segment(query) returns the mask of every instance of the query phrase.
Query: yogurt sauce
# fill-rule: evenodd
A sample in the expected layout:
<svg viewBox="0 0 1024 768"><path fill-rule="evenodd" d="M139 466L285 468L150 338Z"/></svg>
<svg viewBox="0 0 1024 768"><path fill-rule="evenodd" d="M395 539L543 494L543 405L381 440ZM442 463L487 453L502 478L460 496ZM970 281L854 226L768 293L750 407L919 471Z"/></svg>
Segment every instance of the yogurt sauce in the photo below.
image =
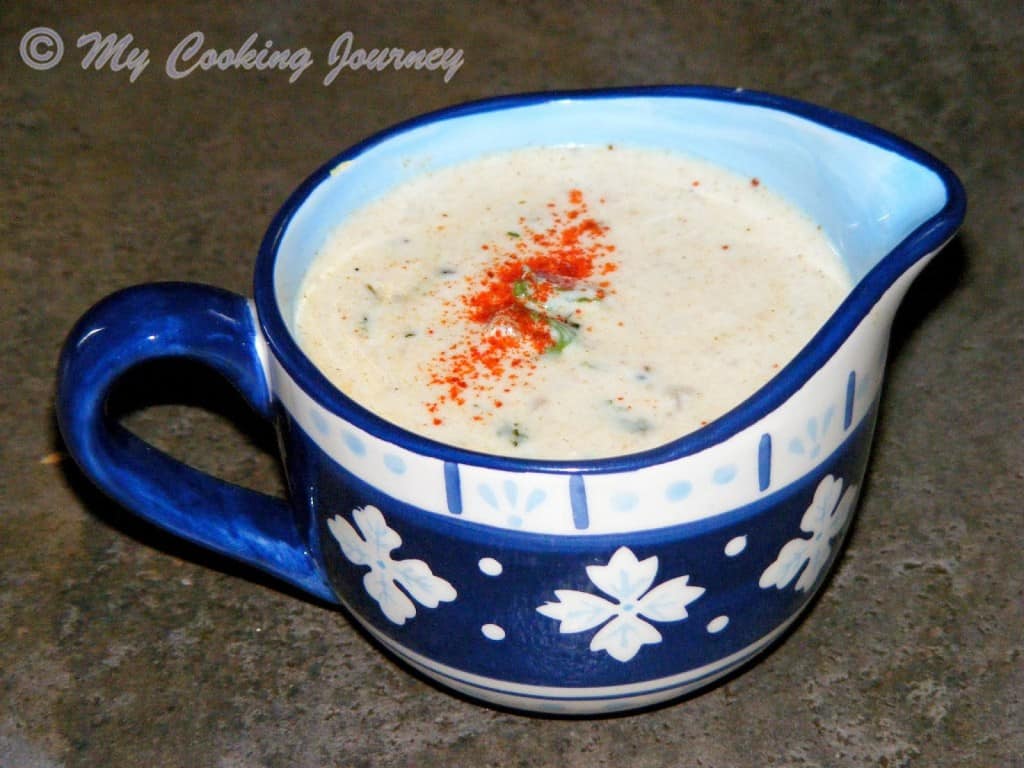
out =
<svg viewBox="0 0 1024 768"><path fill-rule="evenodd" d="M797 354L850 291L850 279L819 227L757 181L685 156L645 149L605 146L534 148L498 154L420 176L388 192L345 219L319 253L304 280L295 323L299 345L342 392L387 420L429 438L481 452L542 459L578 459L615 456L656 447L705 425L749 397Z"/></svg>

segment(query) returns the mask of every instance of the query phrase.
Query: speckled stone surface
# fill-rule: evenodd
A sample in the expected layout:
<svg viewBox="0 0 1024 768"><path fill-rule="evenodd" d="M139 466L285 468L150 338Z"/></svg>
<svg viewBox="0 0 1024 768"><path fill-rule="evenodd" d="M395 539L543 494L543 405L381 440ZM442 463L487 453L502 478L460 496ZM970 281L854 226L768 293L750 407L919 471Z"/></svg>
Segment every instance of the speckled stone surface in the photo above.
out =
<svg viewBox="0 0 1024 768"><path fill-rule="evenodd" d="M575 766L967 766L1024 767L1024 319L1021 52L1024 48L1024 6L1017 2L879 4L638 3L599 13L585 3L345 3L282 11L283 3L190 3L6 4L0 14L0 233L0 343L4 352L0 375L0 766L15 768L67 766ZM91 488L65 456L53 420L54 370L61 340L79 314L105 294L132 283L168 279L199 280L248 294L255 250L272 213L304 175L348 144L400 119L471 98L526 90L694 81L767 90L844 110L910 138L948 162L966 183L970 212L961 234L918 280L897 320L881 419L856 526L837 572L805 621L761 661L707 692L653 711L601 720L533 719L469 703L427 684L383 655L341 615L142 525ZM272 433L254 422L227 387L195 367L152 365L127 377L111 404L135 432L209 472L273 493L282 489ZM207 47L238 48L252 32L278 49L308 47L315 62L292 84L285 72L210 71L172 80L163 68L170 51L194 29L205 33ZM324 87L330 43L347 30L361 46L460 47L465 63L446 84L441 72L342 72ZM150 52L150 63L133 83L127 70L83 68L79 36L95 31L125 35ZM53 27L65 40L64 60L51 70L32 70L18 55L22 36L36 26Z"/></svg>

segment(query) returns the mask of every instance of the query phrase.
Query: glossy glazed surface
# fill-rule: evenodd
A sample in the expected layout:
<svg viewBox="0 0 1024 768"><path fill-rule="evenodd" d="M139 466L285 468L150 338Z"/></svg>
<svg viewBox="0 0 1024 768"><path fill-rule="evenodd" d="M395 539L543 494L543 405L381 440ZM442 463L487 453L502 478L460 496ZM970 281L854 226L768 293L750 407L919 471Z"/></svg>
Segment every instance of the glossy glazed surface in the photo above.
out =
<svg viewBox="0 0 1024 768"><path fill-rule="evenodd" d="M487 701L537 711L605 712L639 707L685 693L741 665L783 632L827 577L853 516L873 428L890 324L910 280L953 233L963 214L963 192L949 170L915 148L864 124L778 97L708 89L661 89L497 100L430 115L383 134L328 165L299 188L272 224L257 263L255 309L260 328L250 325L244 300L197 285L142 286L102 302L71 333L62 356L58 419L72 453L96 483L144 517L197 543L264 569L316 595L340 601L391 650L431 676ZM632 125L632 135L655 146L680 142L675 126L716 125L713 156L743 155L742 131L787 129L802 153L814 139L859 157L862 177L830 189L843 218L866 215L846 193L876 184L870 200L886 202L886 215L860 227L865 250L839 250L859 282L842 306L788 366L743 404L699 432L648 452L575 464L493 457L444 446L395 428L336 392L297 349L283 322L294 310L296 268L310 263L329 208L353 197L353 180L380 179L397 156L410 168L408 145L434 135L432 161L467 137L488 135L491 146L591 130L599 113L613 136ZM264 414L275 411L291 494L291 508L220 483L131 441L103 417L100 407L124 366L156 355L197 357L236 381ZM511 568L507 611L487 601L465 572L474 559L485 582ZM835 154L824 154L812 171L775 172L781 188L827 171ZM738 527L717 550L704 536L731 524ZM474 639L455 658L439 636ZM640 128L626 118L639 105L647 114ZM493 653L505 641L521 644L518 654ZM538 668L553 674L542 686L533 675ZM667 634L686 633L685 641L663 642ZM693 631L690 608L705 624ZM873 176L880 166L889 169L884 182ZM486 535L487 548L466 542Z"/></svg>

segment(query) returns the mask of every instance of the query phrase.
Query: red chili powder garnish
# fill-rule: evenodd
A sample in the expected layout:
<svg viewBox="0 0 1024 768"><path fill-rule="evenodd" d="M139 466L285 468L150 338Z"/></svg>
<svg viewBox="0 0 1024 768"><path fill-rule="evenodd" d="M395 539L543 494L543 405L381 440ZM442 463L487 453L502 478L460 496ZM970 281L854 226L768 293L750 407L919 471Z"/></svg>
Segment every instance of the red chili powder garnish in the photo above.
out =
<svg viewBox="0 0 1024 768"><path fill-rule="evenodd" d="M435 416L443 403L464 404L467 391L485 392L503 375L520 380L535 370L537 358L557 345L549 317L525 305L542 306L558 291L572 289L591 278L599 279L587 283L597 300L610 293L610 282L605 278L618 268L608 257L616 247L607 241L608 227L588 215L589 209L581 190L570 190L566 206L561 209L554 203L547 204L552 223L542 231L536 231L521 217L516 232L507 232L508 240L483 244L481 248L494 256L480 273L465 278L466 292L444 309L444 322L465 328L461 338L431 362L429 382L442 388L436 400L426 406ZM523 290L529 290L529 302L523 302Z"/></svg>

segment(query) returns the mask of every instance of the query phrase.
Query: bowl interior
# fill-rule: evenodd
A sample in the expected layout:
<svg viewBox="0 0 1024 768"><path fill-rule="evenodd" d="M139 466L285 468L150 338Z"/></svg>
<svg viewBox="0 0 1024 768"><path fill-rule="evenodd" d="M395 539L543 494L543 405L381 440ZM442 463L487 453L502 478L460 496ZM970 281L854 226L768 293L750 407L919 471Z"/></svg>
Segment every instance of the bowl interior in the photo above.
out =
<svg viewBox="0 0 1024 768"><path fill-rule="evenodd" d="M474 159L485 154L533 146L604 144L611 143L681 152L759 179L821 224L856 283L921 223L941 210L948 198L944 182L936 172L902 153L848 132L844 128L868 128L858 123L837 127L769 105L693 96L611 94L602 96L504 100L457 108L415 120L364 142L325 166L300 192L302 203L294 212L280 241L274 271L274 292L285 324L293 335L297 293L306 270L326 238L350 212L418 173Z"/></svg>

